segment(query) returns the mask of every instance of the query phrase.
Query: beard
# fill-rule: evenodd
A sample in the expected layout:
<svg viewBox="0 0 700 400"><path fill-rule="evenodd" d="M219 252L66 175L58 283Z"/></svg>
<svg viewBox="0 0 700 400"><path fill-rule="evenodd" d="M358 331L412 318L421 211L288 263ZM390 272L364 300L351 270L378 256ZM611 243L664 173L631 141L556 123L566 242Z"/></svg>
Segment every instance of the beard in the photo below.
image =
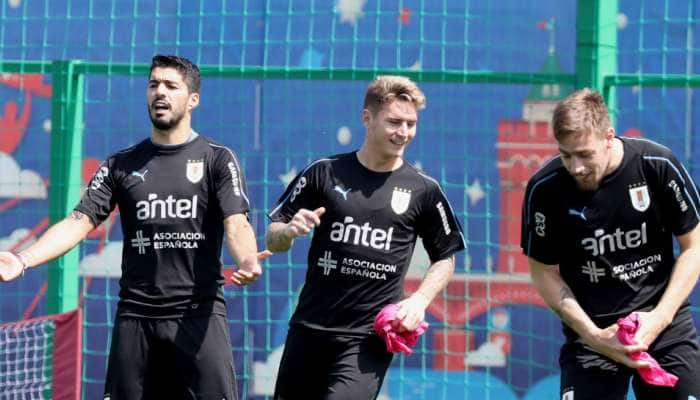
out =
<svg viewBox="0 0 700 400"><path fill-rule="evenodd" d="M584 180L577 178L575 178L576 183L579 189L580 190L586 192L591 192L595 191L599 188L600 184L599 182L595 180L593 176L587 176L588 179Z"/></svg>
<svg viewBox="0 0 700 400"><path fill-rule="evenodd" d="M578 182L578 186L581 191L586 192L592 192L597 190L598 189L598 185L597 184L585 183Z"/></svg>
<svg viewBox="0 0 700 400"><path fill-rule="evenodd" d="M168 131L172 129L177 126L184 117L184 112L178 112L171 109L171 118L160 118L155 115L155 111L152 107L148 107L149 117L153 126L157 129L163 131Z"/></svg>

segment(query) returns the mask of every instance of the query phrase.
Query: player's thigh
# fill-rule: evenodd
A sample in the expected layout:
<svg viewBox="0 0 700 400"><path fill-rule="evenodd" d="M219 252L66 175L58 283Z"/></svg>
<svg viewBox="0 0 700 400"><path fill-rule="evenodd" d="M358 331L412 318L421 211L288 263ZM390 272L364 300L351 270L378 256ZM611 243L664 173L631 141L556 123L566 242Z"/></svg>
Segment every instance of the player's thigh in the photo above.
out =
<svg viewBox="0 0 700 400"><path fill-rule="evenodd" d="M107 373L105 385L105 399L116 400L130 400L142 398L147 374L150 349L147 330L147 321L134 318L124 318L116 317L112 333L112 340L108 362Z"/></svg>
<svg viewBox="0 0 700 400"><path fill-rule="evenodd" d="M236 384L229 330L224 315L212 315L200 317L184 318L177 321L173 339L175 358L179 377L184 387L185 399L211 400L236 400Z"/></svg>
<svg viewBox="0 0 700 400"><path fill-rule="evenodd" d="M328 358L329 352L327 336L305 328L289 328L276 380L274 398L276 400L315 399L321 399L326 389L326 377L328 373Z"/></svg>
<svg viewBox="0 0 700 400"><path fill-rule="evenodd" d="M664 399L675 400L700 399L700 347L696 339L681 342L667 347L663 349L653 351L651 354L667 372L674 374L679 378L677 383L673 388L654 386L645 383L637 373L633 381L633 387L635 394L636 400L649 400Z"/></svg>
<svg viewBox="0 0 700 400"><path fill-rule="evenodd" d="M144 379L143 400L157 400L161 399L178 400L182 400L187 399L186 392L187 386L183 379L180 378L180 371L177 364L177 357L173 344L169 341L154 337L150 342L149 355L149 360ZM153 321L151 326L162 325L164 321Z"/></svg>
<svg viewBox="0 0 700 400"><path fill-rule="evenodd" d="M387 352L384 342L376 334L363 338L337 337L335 345L339 348L329 375L327 392L324 398L328 400L366 400L375 399L380 389L387 370L392 360L393 355Z"/></svg>
<svg viewBox="0 0 700 400"><path fill-rule="evenodd" d="M626 400L632 370L584 347L578 343L574 344L567 343L562 348L560 359L561 376L560 393L562 400Z"/></svg>

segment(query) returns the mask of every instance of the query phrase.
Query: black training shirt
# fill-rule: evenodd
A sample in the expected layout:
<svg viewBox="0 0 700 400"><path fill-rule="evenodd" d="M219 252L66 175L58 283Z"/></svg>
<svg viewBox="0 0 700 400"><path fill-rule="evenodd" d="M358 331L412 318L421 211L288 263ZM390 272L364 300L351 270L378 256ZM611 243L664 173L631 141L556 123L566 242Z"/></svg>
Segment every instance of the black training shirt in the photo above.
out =
<svg viewBox="0 0 700 400"><path fill-rule="evenodd" d="M323 206L327 210L321 217L321 225L314 230L308 257L306 280L300 296L299 303L290 323L341 334L366 334L371 331L373 319L383 306L401 300L403 293L403 284L417 237L421 237L432 262L446 258L465 247L461 228L447 199L437 182L405 162L399 169L389 172L374 172L364 167L353 152L318 160L310 164L292 181L274 209L268 214L272 221L288 223L300 208L312 210Z"/></svg>
<svg viewBox="0 0 700 400"><path fill-rule="evenodd" d="M675 261L673 249L673 236L688 233L699 221L698 192L689 174L668 149L649 140L621 138L624 148L623 160L615 172L604 178L598 190L591 192L581 191L558 157L550 161L530 179L524 196L521 245L525 254L544 264L559 265L562 278L571 289L580 305L599 327L604 328L633 311L648 310L656 305L667 287ZM681 310L689 317L687 302Z"/></svg>
<svg viewBox="0 0 700 400"><path fill-rule="evenodd" d="M124 316L151 317L175 317L211 313L225 314L222 267L220 259L223 236L223 219L236 213L247 213L249 209L245 180L237 157L231 150L199 135L193 140L182 145L170 146L155 145L149 139L111 156L100 166L75 210L87 215L97 227L118 205L124 238L120 298L118 314Z"/></svg>

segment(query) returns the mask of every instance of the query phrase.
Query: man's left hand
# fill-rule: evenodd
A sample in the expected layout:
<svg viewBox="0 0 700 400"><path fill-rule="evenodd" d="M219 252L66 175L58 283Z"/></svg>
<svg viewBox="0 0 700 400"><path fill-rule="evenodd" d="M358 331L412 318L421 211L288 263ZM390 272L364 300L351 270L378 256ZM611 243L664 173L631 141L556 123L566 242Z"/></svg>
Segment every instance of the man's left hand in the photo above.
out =
<svg viewBox="0 0 700 400"><path fill-rule="evenodd" d="M243 286L251 283L257 280L262 273L261 263L267 258L274 254L267 249L256 254L249 254L241 259L237 269L232 273L231 278L232 282L238 286Z"/></svg>

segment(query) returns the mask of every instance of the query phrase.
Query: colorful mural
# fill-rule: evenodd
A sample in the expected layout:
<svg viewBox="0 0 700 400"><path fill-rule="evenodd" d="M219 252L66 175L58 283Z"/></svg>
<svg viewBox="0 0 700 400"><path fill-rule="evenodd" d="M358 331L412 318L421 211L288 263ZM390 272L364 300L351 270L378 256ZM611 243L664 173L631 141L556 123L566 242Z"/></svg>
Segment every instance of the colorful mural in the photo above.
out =
<svg viewBox="0 0 700 400"><path fill-rule="evenodd" d="M0 18L5 36L0 37L0 58L10 60L86 59L91 61L147 63L155 52L179 53L202 64L316 68L389 68L414 71L449 70L572 73L574 66L576 2L546 1L534 8L516 0L493 2L434 2L407 0L389 5L370 0L304 1L272 1L227 2L222 11L207 1L199 10L193 2L92 2L92 20L63 0L41 2L6 0ZM457 271L444 296L430 305L427 318L431 326L413 356L396 358L382 391L381 399L489 398L530 400L555 397L558 392L557 355L561 339L559 322L530 286L526 262L520 251L520 209L526 181L556 150L549 123L554 104L574 88L560 85L491 85L430 82L421 85L428 95L428 108L422 113L417 137L406 158L442 182L465 228L470 250L459 256ZM203 81L202 105L193 118L195 129L235 149L242 157L255 208L250 217L262 238L266 211L298 171L315 158L356 149L364 139L359 110L366 82L211 78ZM47 227L47 190L50 175L51 105L52 89L49 74L1 74L0 85L0 249L16 251L32 243ZM242 390L250 399L271 395L286 333L286 325L304 276L307 243L301 242L292 254L270 258L263 281L245 290L227 288L234 353ZM79 269L85 314L84 399L101 397L109 333L117 297L121 251L123 244L117 211L90 235L82 249ZM139 141L149 133L144 104L145 77L87 75L86 88L83 182L87 181L108 154ZM686 118L699 117L693 107L664 107L682 95L671 91L656 98L634 88L620 92L618 130L624 134L648 136L663 142L679 154L695 154L698 144L671 133L687 130ZM32 270L22 280L4 285L0 305L0 323L45 314L46 271ZM642 27L629 21L642 15L638 4L625 4L618 20L620 46L637 43ZM405 286L408 293L417 287L429 261L421 244L417 246ZM657 71L663 61L620 57L620 71ZM51 23L38 16L66 12L78 16ZM685 6L671 2L666 5L676 12ZM689 155L685 161L692 173L694 158Z"/></svg>

